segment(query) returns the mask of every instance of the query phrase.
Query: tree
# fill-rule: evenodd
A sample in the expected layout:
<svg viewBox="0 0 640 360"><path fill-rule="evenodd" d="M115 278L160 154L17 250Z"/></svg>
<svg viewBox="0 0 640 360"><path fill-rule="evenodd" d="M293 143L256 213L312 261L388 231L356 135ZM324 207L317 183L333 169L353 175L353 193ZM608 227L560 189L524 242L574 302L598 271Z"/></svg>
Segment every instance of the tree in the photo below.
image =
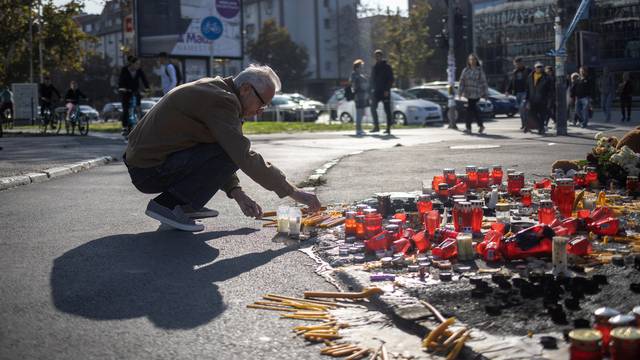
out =
<svg viewBox="0 0 640 360"><path fill-rule="evenodd" d="M43 67L46 73L53 71L81 70L85 52L81 46L82 41L91 41L91 37L83 32L76 23L73 18L81 13L83 6L79 0L73 0L62 6L56 6L52 0L43 1L25 0L20 0L17 5L15 1L0 1L0 24L2 24L2 35L0 39L0 83L22 82L29 80L29 59L30 55L29 42L29 20L33 22L33 52L32 56L34 73L39 69L38 43L42 40L43 48ZM42 11L42 17L38 16L38 6Z"/></svg>
<svg viewBox="0 0 640 360"><path fill-rule="evenodd" d="M286 91L295 90L301 85L302 80L309 76L307 69L309 58L306 48L295 43L291 39L287 29L278 26L274 20L267 20L263 25L257 40L249 42L247 48L250 57L257 62L271 66L279 76Z"/></svg>
<svg viewBox="0 0 640 360"><path fill-rule="evenodd" d="M388 9L386 17L383 24L383 35L381 39L382 43L387 45L389 63L393 68L397 83L401 87L408 87L411 79L421 78L425 78L427 74L427 60L432 56L433 52L429 45L430 40L429 35L429 28L427 21L431 7L427 2L418 2L411 8L407 17L402 16L399 10L395 12Z"/></svg>

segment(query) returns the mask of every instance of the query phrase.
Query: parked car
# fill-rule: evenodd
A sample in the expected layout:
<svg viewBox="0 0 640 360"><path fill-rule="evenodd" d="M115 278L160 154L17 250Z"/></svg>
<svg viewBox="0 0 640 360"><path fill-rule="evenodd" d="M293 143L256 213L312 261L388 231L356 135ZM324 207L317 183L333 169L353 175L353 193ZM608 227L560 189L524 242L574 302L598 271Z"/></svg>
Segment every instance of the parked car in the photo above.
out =
<svg viewBox="0 0 640 360"><path fill-rule="evenodd" d="M436 123L441 124L443 121L443 115L441 106L431 101L416 98L410 94L397 89L392 89L391 94L392 115L395 124L410 125L416 124L421 125L425 125L429 123ZM343 100L338 102L337 111L342 122L352 122L355 118L355 103L352 101L347 101ZM381 124L386 123L386 115L381 101L378 106L378 118ZM363 123L371 123L372 119L370 107L366 107L363 119Z"/></svg>
<svg viewBox="0 0 640 360"><path fill-rule="evenodd" d="M118 120L120 119L122 112L122 106L120 102L111 102L105 104L102 110L102 119L106 121L113 119Z"/></svg>
<svg viewBox="0 0 640 360"><path fill-rule="evenodd" d="M99 119L99 115L98 111L94 108L88 105L81 105L83 104L79 105L79 109L80 113L84 115L91 121L97 120Z"/></svg>
<svg viewBox="0 0 640 360"><path fill-rule="evenodd" d="M509 117L511 117L518 113L518 108L517 104L516 97L511 95L507 96L492 88L489 88L489 99L493 105L494 115L506 115Z"/></svg>
<svg viewBox="0 0 640 360"><path fill-rule="evenodd" d="M330 119L332 120L336 120L337 118L337 112L338 106L340 102L344 101L344 89L342 88L338 88L336 89L335 89L332 95L327 101L325 106L329 110L330 114Z"/></svg>
<svg viewBox="0 0 640 360"><path fill-rule="evenodd" d="M295 102L299 105L307 108L311 108L317 110L318 114L325 110L325 104L321 102L307 97L301 94L297 93L289 93L287 94L282 94L288 96Z"/></svg>
<svg viewBox="0 0 640 360"><path fill-rule="evenodd" d="M440 105L445 113L448 111L448 90L446 82L435 82L414 87L407 90L406 92L413 95L418 98L431 101ZM490 101L482 99L478 103L478 108L480 111L480 116L484 119L488 119L493 117L493 106ZM458 120L463 122L466 112L467 98L456 96L455 100L458 113Z"/></svg>
<svg viewBox="0 0 640 360"><path fill-rule="evenodd" d="M300 120L302 114L304 121L314 121L318 119L318 114L316 110L312 108L306 108L293 101L291 96L279 94L274 96L271 102L257 119L259 121L300 121Z"/></svg>

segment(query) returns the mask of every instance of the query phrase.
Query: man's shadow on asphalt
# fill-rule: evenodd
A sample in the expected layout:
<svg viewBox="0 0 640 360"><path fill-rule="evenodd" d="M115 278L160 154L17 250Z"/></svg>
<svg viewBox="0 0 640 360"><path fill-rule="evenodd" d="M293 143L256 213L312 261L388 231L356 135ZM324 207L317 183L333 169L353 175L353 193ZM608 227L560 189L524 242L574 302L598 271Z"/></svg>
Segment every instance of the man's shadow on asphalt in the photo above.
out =
<svg viewBox="0 0 640 360"><path fill-rule="evenodd" d="M116 320L146 317L158 327L169 329L190 329L207 323L221 314L226 307L216 284L263 265L275 258L298 248L290 247L247 254L214 262L220 251L208 245L206 241L233 235L247 235L259 230L248 228L243 228L233 231L223 231L194 234L175 231L162 231L108 236L94 240L71 250L54 260L50 281L53 303L58 310L91 319L102 320Z"/></svg>

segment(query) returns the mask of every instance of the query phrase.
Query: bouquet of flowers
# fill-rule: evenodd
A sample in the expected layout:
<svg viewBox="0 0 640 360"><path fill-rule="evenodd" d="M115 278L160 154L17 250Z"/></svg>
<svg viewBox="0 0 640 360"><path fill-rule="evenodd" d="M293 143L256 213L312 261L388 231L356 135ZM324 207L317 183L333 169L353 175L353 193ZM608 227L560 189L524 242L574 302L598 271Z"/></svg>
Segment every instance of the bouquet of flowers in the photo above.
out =
<svg viewBox="0 0 640 360"><path fill-rule="evenodd" d="M614 180L621 184L625 184L627 175L639 176L640 172L640 155L632 150L628 147L624 146L619 149L616 148L619 140L614 136L607 136L601 132L595 134L596 145L587 156L587 161L590 166L595 166L597 169L599 180L601 184L607 184L609 181Z"/></svg>

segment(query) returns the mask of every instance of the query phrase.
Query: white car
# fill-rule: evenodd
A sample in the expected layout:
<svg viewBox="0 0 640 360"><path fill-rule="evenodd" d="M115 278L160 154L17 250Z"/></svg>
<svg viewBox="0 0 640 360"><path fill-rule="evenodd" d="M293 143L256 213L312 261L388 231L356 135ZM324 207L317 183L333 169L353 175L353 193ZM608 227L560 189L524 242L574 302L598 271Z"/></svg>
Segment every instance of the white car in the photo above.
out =
<svg viewBox="0 0 640 360"><path fill-rule="evenodd" d="M79 105L80 111L83 115L87 116L88 119L92 121L98 120L99 116L99 114L97 110L92 107L88 105Z"/></svg>
<svg viewBox="0 0 640 360"><path fill-rule="evenodd" d="M417 98L412 95L396 89L392 89L391 94L391 111L395 124L410 125L425 125L429 123L443 124L443 115L441 106L433 102L426 100ZM355 102L342 99L338 104L337 110L338 118L343 122L352 122L355 118ZM380 125L386 123L386 115L381 101L378 106L378 117ZM363 119L363 123L372 123L372 119L370 107L366 107Z"/></svg>

